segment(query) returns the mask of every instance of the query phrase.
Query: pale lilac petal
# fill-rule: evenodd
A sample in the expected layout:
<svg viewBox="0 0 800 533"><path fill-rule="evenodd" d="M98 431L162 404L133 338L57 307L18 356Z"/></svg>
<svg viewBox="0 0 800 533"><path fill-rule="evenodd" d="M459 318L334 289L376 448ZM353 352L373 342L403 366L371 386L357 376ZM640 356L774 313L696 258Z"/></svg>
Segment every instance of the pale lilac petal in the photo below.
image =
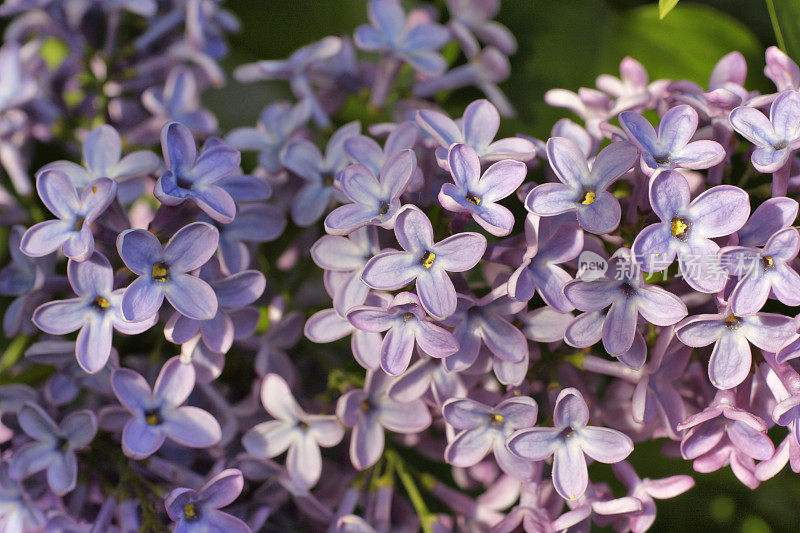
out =
<svg viewBox="0 0 800 533"><path fill-rule="evenodd" d="M221 429L216 419L209 413L199 408L190 406L183 406L172 411L163 413L164 419L162 426L164 432L174 441L185 446L199 448L206 448L219 442L221 438Z"/></svg>
<svg viewBox="0 0 800 533"><path fill-rule="evenodd" d="M149 386L143 377L130 369L120 368L113 372L111 378L111 384L115 394L121 403L130 411L134 413L143 412L147 407L147 401L151 396L151 391Z"/></svg>
<svg viewBox="0 0 800 533"><path fill-rule="evenodd" d="M553 216L577 209L578 205L577 198L578 193L571 187L562 183L548 183L535 186L528 194L525 201L525 205L528 210L533 213L540 216Z"/></svg>
<svg viewBox="0 0 800 533"><path fill-rule="evenodd" d="M32 320L37 327L46 332L56 335L61 335L73 332L82 327L86 322L90 320L90 312L85 301L78 299L71 299L67 300L49 302L40 306L35 310Z"/></svg>
<svg viewBox="0 0 800 533"><path fill-rule="evenodd" d="M459 348L459 344L453 334L441 327L433 324L427 321L419 321L417 325L416 340L422 350L430 356L438 358L446 357L457 352Z"/></svg>
<svg viewBox="0 0 800 533"><path fill-rule="evenodd" d="M707 190L697 197L691 204L692 219L693 225L692 230L701 232L704 237L711 238L725 236L735 232L742 227L747 220L750 212L749 195L737 187L726 185L720 185Z"/></svg>
<svg viewBox="0 0 800 533"><path fill-rule="evenodd" d="M188 272L199 268L207 262L216 251L219 237L219 231L210 224L203 222L195 222L181 228L168 242L164 248L163 256L170 268L183 272Z"/></svg>
<svg viewBox="0 0 800 533"><path fill-rule="evenodd" d="M365 266L361 275L362 281L372 288L382 290L397 290L407 285L419 275L422 268L419 264L419 258L412 253L392 251L379 254L372 258Z"/></svg>
<svg viewBox="0 0 800 533"><path fill-rule="evenodd" d="M746 106L742 106L731 111L729 119L731 124L736 131L757 146L770 146L776 139L775 131L772 124L768 118L761 112L754 108Z"/></svg>
<svg viewBox="0 0 800 533"><path fill-rule="evenodd" d="M485 202L495 202L504 198L515 192L524 180L527 172L527 166L522 162L511 160L504 160L493 164L485 171L478 184L478 188L476 191Z"/></svg>
<svg viewBox="0 0 800 533"><path fill-rule="evenodd" d="M156 314L161 306L164 298L164 293L161 286L144 277L140 277L132 282L125 291L122 298L121 305L122 314L127 321L138 322L148 320Z"/></svg>
<svg viewBox="0 0 800 533"><path fill-rule="evenodd" d="M585 401L579 391L574 388L565 388L558 395L553 415L554 425L558 428L563 428L569 426L576 428L585 426L589 418L589 412Z"/></svg>
<svg viewBox="0 0 800 533"><path fill-rule="evenodd" d="M686 145L694 134L697 128L698 120L697 112L691 107L687 105L679 105L668 110L661 119L658 130L658 136L660 141L665 144L668 152L675 153Z"/></svg>
<svg viewBox="0 0 800 533"><path fill-rule="evenodd" d="M44 410L36 404L28 402L22 406L17 414L17 419L20 426L26 434L35 439L50 442L54 441L59 431L58 427Z"/></svg>
<svg viewBox="0 0 800 533"><path fill-rule="evenodd" d="M473 466L482 460L492 448L493 440L487 429L483 428L475 428L477 429L465 430L458 434L454 440L449 443L445 451L445 459L448 463L458 467L468 467Z"/></svg>
<svg viewBox="0 0 800 533"><path fill-rule="evenodd" d="M678 167L690 169L704 169L709 168L723 161L725 154L725 150L720 144L715 141L707 140L698 140L690 143L675 153L671 159L672 163Z"/></svg>
<svg viewBox="0 0 800 533"><path fill-rule="evenodd" d="M708 372L711 383L716 387L723 390L732 388L743 382L750 372L752 356L750 347L745 337L734 333L722 335L715 345L709 361Z"/></svg>
<svg viewBox="0 0 800 533"><path fill-rule="evenodd" d="M487 146L491 143L495 136L499 127L500 121L500 116L496 108L487 100L482 99L473 102L466 107L463 117L463 129L466 143L474 148L478 148Z"/></svg>
<svg viewBox="0 0 800 533"><path fill-rule="evenodd" d="M397 216L395 223L395 232L397 240L404 250L411 252L422 252L426 250L430 251L433 245L433 230L430 222L427 216L420 210L416 208L407 208L400 212Z"/></svg>
<svg viewBox="0 0 800 533"><path fill-rule="evenodd" d="M419 275L417 279L416 288L421 304L430 315L441 320L451 315L456 311L457 301L456 292L453 283L444 269L440 268L432 268Z"/></svg>
<svg viewBox="0 0 800 533"><path fill-rule="evenodd" d="M597 461L609 464L621 461L627 457L633 450L633 443L629 437L623 433L612 429L600 427L588 426L580 430L580 447L585 454Z"/></svg>
<svg viewBox="0 0 800 533"><path fill-rule="evenodd" d="M676 323L685 317L688 313L687 307L680 298L665 290L659 287L651 286L640 288L636 297L639 310L643 318L652 324L660 326L668 326Z"/></svg>
<svg viewBox="0 0 800 533"><path fill-rule="evenodd" d="M92 320L83 327L78 335L75 346L76 359L83 370L90 374L96 373L104 368L111 353L112 345L112 334L113 330L111 322L99 320Z"/></svg>
<svg viewBox="0 0 800 533"><path fill-rule="evenodd" d="M117 240L117 248L121 257L129 269L136 274L143 276L151 276L153 264L162 260L163 256L161 244L158 239L151 232L139 229L122 231Z"/></svg>
<svg viewBox="0 0 800 533"><path fill-rule="evenodd" d="M486 238L478 233L464 232L449 237L437 243L433 250L436 253L435 264L437 263L445 270L452 272L464 272L474 267L479 262L485 251L487 244Z"/></svg>
<svg viewBox="0 0 800 533"><path fill-rule="evenodd" d="M602 191L597 194L594 200L591 204L586 206L582 205L577 205L577 219L581 227L587 231L598 235L612 232L618 227L621 216L621 208L618 200L614 195L606 191Z"/></svg>
<svg viewBox="0 0 800 533"><path fill-rule="evenodd" d="M49 220L37 224L27 230L23 236L20 245L22 252L29 256L35 257L39 257L47 255L55 251L70 238L73 233L70 223L59 220Z"/></svg>
<svg viewBox="0 0 800 533"><path fill-rule="evenodd" d="M580 148L571 139L555 137L548 140L547 145L547 154L550 165L561 182L569 186L574 189L580 189L583 185L588 185L589 169L585 158Z"/></svg>
<svg viewBox="0 0 800 533"><path fill-rule="evenodd" d="M151 455L161 447L166 437L163 431L147 424L143 418L139 417L133 417L128 421L123 430L122 439L122 448L125 455L138 460L143 459Z"/></svg>
<svg viewBox="0 0 800 533"><path fill-rule="evenodd" d="M668 267L674 259L677 251L671 247L672 236L669 231L669 227L664 223L658 223L646 227L640 231L633 243L632 250L634 256L637 262L645 272L653 272L660 271Z"/></svg>
<svg viewBox="0 0 800 533"><path fill-rule="evenodd" d="M586 461L580 447L577 443L573 444L567 443L557 448L554 453L553 468L553 485L557 492L564 498L568 500L573 500L581 497L585 492L588 485L588 475Z"/></svg>
<svg viewBox="0 0 800 533"><path fill-rule="evenodd" d="M603 345L608 352L613 355L620 355L628 351L632 346L636 329L636 325L638 309L636 299L626 297L613 303L607 315L603 328Z"/></svg>
<svg viewBox="0 0 800 533"><path fill-rule="evenodd" d="M649 192L650 203L657 216L664 222L669 223L673 217L682 212L690 204L690 191L688 183L685 177L676 171L668 170L660 173L652 179Z"/></svg>
<svg viewBox="0 0 800 533"><path fill-rule="evenodd" d="M307 432L305 433L300 433L293 444L289 449L286 460L286 467L288 472L292 479L297 480L303 487L312 487L318 482L322 471L322 459L319 447L313 435Z"/></svg>
<svg viewBox="0 0 800 533"><path fill-rule="evenodd" d="M77 480L77 461L74 453L55 453L52 457L52 461L47 470L47 478L48 484L53 492L61 497L75 488Z"/></svg>
<svg viewBox="0 0 800 533"><path fill-rule="evenodd" d="M67 175L60 171L52 170L41 173L38 177L36 183L36 187L40 198L47 208L56 216L61 219L69 220L80 210L80 204L76 189Z"/></svg>
<svg viewBox="0 0 800 533"><path fill-rule="evenodd" d="M415 340L415 327L406 325L400 325L389 330L385 336L381 348L381 366L386 373L394 376L399 375L407 369L410 362L413 351Z"/></svg>
<svg viewBox="0 0 800 533"><path fill-rule="evenodd" d="M180 274L172 277L164 291L166 298L177 311L186 316L198 320L210 320L215 316L217 309L217 299L213 289L204 281L196 277L185 274ZM124 313L127 318L133 318Z"/></svg>
<svg viewBox="0 0 800 533"><path fill-rule="evenodd" d="M247 431L242 438L242 444L247 452L257 457L271 458L281 454L293 443L299 431L295 422L290 422L282 420L273 420L258 424Z"/></svg>
<svg viewBox="0 0 800 533"><path fill-rule="evenodd" d="M440 146L447 148L453 143L464 141L461 131L455 123L448 117L439 112L428 110L418 110L415 115L415 119L418 125L438 142Z"/></svg>
<svg viewBox="0 0 800 533"><path fill-rule="evenodd" d="M676 330L676 334L679 340L688 346L695 347L703 347L717 341L724 332L725 328L720 315L699 315L693 317L684 323Z"/></svg>

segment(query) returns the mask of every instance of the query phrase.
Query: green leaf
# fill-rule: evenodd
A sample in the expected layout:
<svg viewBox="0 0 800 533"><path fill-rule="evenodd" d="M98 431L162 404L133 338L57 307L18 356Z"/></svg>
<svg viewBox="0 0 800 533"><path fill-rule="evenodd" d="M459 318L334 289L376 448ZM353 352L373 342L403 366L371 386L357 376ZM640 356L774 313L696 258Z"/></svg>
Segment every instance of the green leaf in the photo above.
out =
<svg viewBox="0 0 800 533"><path fill-rule="evenodd" d="M792 58L797 62L800 58L800 0L766 0L766 4L769 12L778 46Z"/></svg>
<svg viewBox="0 0 800 533"><path fill-rule="evenodd" d="M619 62L627 55L641 62L647 69L651 78L686 79L707 86L709 76L716 62L727 53L737 50L744 55L749 65L763 64L763 51L760 43L749 28L735 19L711 7L684 2L672 12L668 18L660 20L657 5L642 6L622 13L613 23L601 55L601 71L613 73L618 70ZM753 68L750 76L757 79L758 73Z"/></svg>
<svg viewBox="0 0 800 533"><path fill-rule="evenodd" d="M662 19L676 6L679 0L659 0L659 6L658 4L659 14L659 18Z"/></svg>

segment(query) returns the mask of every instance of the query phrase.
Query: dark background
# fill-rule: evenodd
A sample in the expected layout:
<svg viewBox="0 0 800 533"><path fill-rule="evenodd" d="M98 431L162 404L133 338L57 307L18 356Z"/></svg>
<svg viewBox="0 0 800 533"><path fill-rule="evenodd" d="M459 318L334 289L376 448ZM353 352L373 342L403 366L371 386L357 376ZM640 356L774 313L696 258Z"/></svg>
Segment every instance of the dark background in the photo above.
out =
<svg viewBox="0 0 800 533"><path fill-rule="evenodd" d="M594 87L594 79L603 72L618 75L618 63L626 54L642 62L654 78L689 79L705 86L714 64L723 54L737 49L747 57L749 69L747 87L767 92L775 90L763 75L764 49L776 42L764 0L711 0L700 2L684 0L664 19L659 21L655 1L623 0L504 0L498 19L510 28L519 41L519 51L511 58L512 75L502 86L519 113L518 119L504 121L502 128L506 134L521 133L546 138L554 121L571 115L567 110L550 108L543 101L544 92L552 88ZM658 519L651 531L729 531L753 533L800 531L800 478L786 467L781 474L752 491L741 484L727 467L713 474L694 474L689 462L661 457L658 442L638 445L631 459L641 476L656 478L679 474L692 474L698 485L684 495L658 503ZM294 49L329 34L352 34L353 29L366 20L366 1L360 0L228 0L225 5L241 19L242 31L230 38L231 54L224 64L229 72L239 64L260 59L286 58ZM223 131L238 126L253 124L259 110L273 99L291 97L284 83L240 85L231 79L224 88L208 90L204 102L217 113ZM449 96L442 104L459 117L465 105L481 95L468 88ZM606 465L593 465L591 478L609 480L619 496L623 492ZM786 431L778 427L773 436L776 444ZM444 2L433 2L441 9Z"/></svg>

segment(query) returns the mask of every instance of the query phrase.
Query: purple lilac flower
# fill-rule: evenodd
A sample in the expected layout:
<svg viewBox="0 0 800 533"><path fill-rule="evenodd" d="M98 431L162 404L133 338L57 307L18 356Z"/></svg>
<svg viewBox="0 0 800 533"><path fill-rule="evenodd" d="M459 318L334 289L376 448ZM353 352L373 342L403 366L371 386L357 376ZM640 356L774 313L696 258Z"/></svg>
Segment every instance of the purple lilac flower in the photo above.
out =
<svg viewBox="0 0 800 533"><path fill-rule="evenodd" d="M742 383L750 373L751 363L751 354L750 343L765 351L774 352L790 337L795 333L796 327L792 318L772 313L758 313L742 316L734 314L729 307L719 314L706 314L689 317L676 327L676 334L682 343L694 347L703 347L715 343L708 366L708 373L711 383L719 389L730 389Z"/></svg>
<svg viewBox="0 0 800 533"><path fill-rule="evenodd" d="M583 233L576 222L562 222L555 227L551 219L542 219L530 214L525 221L525 234L527 247L521 263L508 280L508 290L510 296L520 301L529 301L537 291L546 304L560 312L570 312L573 308L563 293L563 286L573 278L558 265L576 258L583 248Z"/></svg>
<svg viewBox="0 0 800 533"><path fill-rule="evenodd" d="M240 83L247 83L261 80L284 79L290 82L290 86L297 99L301 101L306 100L310 103L312 116L317 125L321 128L326 128L330 126L330 119L313 91L310 75L311 71L321 62L333 57L341 51L343 44L341 37L329 36L319 41L305 46L297 50L286 60L266 60L239 66L234 71L234 76Z"/></svg>
<svg viewBox="0 0 800 533"><path fill-rule="evenodd" d="M90 225L102 214L115 198L117 186L115 182L107 178L98 178L87 185L79 197L73 184L65 173L57 170L50 170L39 175L36 184L37 190L43 203L59 219L41 222L28 229L23 236L19 248L26 254L33 257L45 256L61 248L66 256L77 261L83 261L89 258L94 250L94 240Z"/></svg>
<svg viewBox="0 0 800 533"><path fill-rule="evenodd" d="M218 305L214 291L206 282L187 273L199 268L211 258L217 248L218 232L213 226L202 222L195 222L181 228L162 249L160 242L152 233L139 229L127 230L118 235L117 246L120 256L131 271L139 277L129 285L122 296L121 308L124 319L136 322L146 320L157 313L165 297L179 313L197 320L209 320L215 317Z"/></svg>
<svg viewBox="0 0 800 533"><path fill-rule="evenodd" d="M505 444L508 437L517 430L535 426L538 409L536 402L528 397L511 397L492 407L471 399L453 399L446 402L442 408L443 415L448 424L459 431L448 445L444 455L447 462L458 467L470 467L478 463L491 451L501 469L509 475L525 481L533 476L533 464L509 451Z"/></svg>
<svg viewBox="0 0 800 533"><path fill-rule="evenodd" d="M729 463L735 475L744 483L752 488L756 487L759 483L754 474L755 468L754 459L762 461L769 459L774 454L774 445L766 434L767 426L763 419L751 413L743 399L750 394L745 386L735 390L720 390L707 408L685 420L677 429L685 431L681 446L681 454L685 460L694 460L694 469L699 472L709 472L714 471Z"/></svg>
<svg viewBox="0 0 800 533"><path fill-rule="evenodd" d="M365 135L359 135L347 139L344 144L344 151L352 162L361 164L370 170L374 176L378 176L388 157L407 149L413 149L417 142L420 132L418 126L413 122L406 121L399 124L388 134L383 148L374 140L370 137ZM421 168L415 166L414 175L410 183L423 180Z"/></svg>
<svg viewBox="0 0 800 533"><path fill-rule="evenodd" d="M369 103L376 107L382 107L397 71L402 62L409 64L415 71L428 76L437 76L443 73L447 66L447 61L437 52L450 40L450 33L442 26L433 22L419 22L407 18L398 0L369 0L368 15L371 24L358 26L354 34L354 41L357 47L363 50L384 53L384 59L376 76Z"/></svg>
<svg viewBox="0 0 800 533"><path fill-rule="evenodd" d="M599 126L618 114L622 110L616 108L610 97L601 91L589 88L581 87L577 93L564 89L551 89L546 92L544 98L546 103L551 106L567 108L584 120L587 130L591 136L599 141L605 137Z"/></svg>
<svg viewBox="0 0 800 533"><path fill-rule="evenodd" d="M349 391L340 397L337 403L336 414L342 423L353 429L350 444L350 459L356 469L363 470L375 464L382 454L384 447L384 428L397 433L419 433L431 424L431 416L424 402L420 399L405 403L395 401L387 393L392 378L381 371L367 371L364 389L356 389Z"/></svg>
<svg viewBox="0 0 800 533"><path fill-rule="evenodd" d="M256 128L245 127L233 129L225 137L226 143L241 151L258 151L258 164L270 173L278 173L281 169L280 152L295 132L304 126L310 117L311 107L307 100L303 100L294 106L287 102L275 102L266 107L261 113Z"/></svg>
<svg viewBox="0 0 800 533"><path fill-rule="evenodd" d="M663 171L651 179L649 192L650 204L662 222L648 226L641 231L633 242L632 250L638 264L647 272L656 272L666 269L677 255L681 274L686 282L694 289L702 292L713 293L720 291L724 286L726 279L724 270L720 276L718 255L719 246L710 239L728 235L740 229L746 221L750 212L749 197L744 190L728 185L715 186L705 191L690 202L689 184L684 176L676 171Z"/></svg>
<svg viewBox="0 0 800 533"><path fill-rule="evenodd" d="M215 531L233 533L250 533L250 527L238 518L219 510L235 501L241 492L244 484L242 473L236 469L226 469L213 477L198 491L188 488L176 488L167 495L164 504L170 519L177 523L174 533L189 533L195 531Z"/></svg>
<svg viewBox="0 0 800 533"><path fill-rule="evenodd" d="M494 141L500 122L500 117L495 106L486 100L476 100L466 107L460 126L444 114L430 110L418 110L415 115L417 124L439 144L436 153L437 160L442 168L448 171L448 150L455 143L463 143L473 148L483 163L511 159L524 162L533 158L535 154L535 147L530 141L517 137L511 137Z"/></svg>
<svg viewBox="0 0 800 533"><path fill-rule="evenodd" d="M463 48L468 49L477 47L473 42L476 36L487 44L495 47L505 54L510 55L516 53L517 43L512 33L503 25L490 19L495 17L500 7L500 0L446 0L450 17L448 25L455 37Z"/></svg>
<svg viewBox="0 0 800 533"><path fill-rule="evenodd" d="M641 63L630 57L626 57L621 60L619 68L620 78L607 74L602 74L596 78L596 87L615 99L615 107L620 110L636 109L645 105L664 88L667 82L666 80L659 80L649 83L649 77L647 71Z"/></svg>
<svg viewBox="0 0 800 533"><path fill-rule="evenodd" d="M450 148L448 156L448 164L454 183L445 183L440 190L438 198L444 208L457 213L469 213L475 221L490 233L497 236L506 236L513 230L514 216L508 209L496 202L511 194L521 185L528 170L524 163L512 160L499 161L491 166L481 175L481 166L477 153L467 144L453 144Z"/></svg>
<svg viewBox="0 0 800 533"><path fill-rule="evenodd" d="M660 287L643 283L643 273L634 264L628 248L619 248L608 261L609 271L615 276L586 281L579 279L568 282L563 289L565 296L578 309L584 312L567 329L565 337L570 344L580 347L586 347L596 342L601 332L604 347L609 354L619 358L633 368L640 368L644 363L645 352L630 353L637 335L636 327L639 314L649 323L659 326L669 326L677 323L689 313L680 298ZM610 305L607 312L601 311Z"/></svg>
<svg viewBox="0 0 800 533"><path fill-rule="evenodd" d="M737 107L730 114L730 122L735 130L756 146L752 154L751 159L754 166L758 171L763 173L776 172L786 164L793 150L800 146L800 129L797 125L800 120L800 94L791 90L780 94L771 104L769 118L755 108L746 106Z"/></svg>
<svg viewBox="0 0 800 533"><path fill-rule="evenodd" d="M606 189L616 180L628 171L635 163L638 156L636 148L628 142L615 142L604 149L596 156L590 171L587 159L577 144L566 138L555 137L547 141L547 153L550 164L561 183L549 183L536 186L526 197L525 204L529 211L540 216L551 216L572 211L576 213L579 225L588 232L598 234L610 233L616 229L619 224L621 213L619 201Z"/></svg>
<svg viewBox="0 0 800 533"><path fill-rule="evenodd" d="M766 200L755 209L746 223L735 235L735 242L732 238L732 244L748 247L763 247L772 235L783 229L792 225L798 214L798 202L790 198L784 197L774 197Z"/></svg>
<svg viewBox="0 0 800 533"><path fill-rule="evenodd" d="M163 204L171 206L179 205L188 200L192 201L210 217L222 223L230 223L236 214L236 208L233 198L215 182L232 173L239 167L240 155L238 151L221 143L208 144L198 153L191 132L183 124L173 122L163 126L161 143L164 157L167 162L167 169L156 184L154 194Z"/></svg>
<svg viewBox="0 0 800 533"><path fill-rule="evenodd" d="M522 332L510 322L511 317L525 308L526 304L510 298L505 285L501 285L478 300L466 295L458 295L457 311L442 323L448 326L454 326L453 333L459 345L458 351L444 359L444 366L450 373L464 371L475 363L484 345L495 358L512 363L520 363L524 361L527 367L528 343Z"/></svg>
<svg viewBox="0 0 800 533"><path fill-rule="evenodd" d="M62 335L80 329L75 346L75 354L80 365L87 373L96 373L104 367L112 350L112 331L115 329L125 334L138 334L148 329L156 323L156 314L142 321L127 321L123 318L121 307L123 289L113 290L113 270L107 258L96 251L90 258L83 262L69 261L67 270L70 283L78 298L46 303L36 309L33 316L34 323L43 331L56 335Z"/></svg>
<svg viewBox="0 0 800 533"><path fill-rule="evenodd" d="M152 390L145 379L133 370L122 368L115 370L111 378L112 385L115 395L132 416L125 425L122 435L122 448L125 455L137 460L149 457L161 447L167 437L180 445L195 448L205 448L220 442L222 429L216 419L206 411L196 407L182 406L195 386L195 371L191 364L182 363L179 357L173 357L164 364Z"/></svg>
<svg viewBox="0 0 800 533"><path fill-rule="evenodd" d="M722 161L725 156L725 151L721 145L715 141L707 140L690 141L696 130L698 122L697 112L688 105L679 105L666 112L662 118L657 132L644 117L634 111L625 111L619 114L619 122L631 141L638 147L641 154L642 170L648 175L653 175L656 171L679 168L694 169L703 169L712 167Z"/></svg>
<svg viewBox="0 0 800 533"><path fill-rule="evenodd" d="M18 412L18 422L25 433L34 440L16 449L12 455L8 473L12 479L22 480L33 474L46 469L48 485L53 492L61 496L75 489L77 481L77 463L74 451L85 447L92 441L97 431L97 420L94 414L88 410L75 411L67 415L58 426L38 404L27 402Z"/></svg>
<svg viewBox="0 0 800 533"><path fill-rule="evenodd" d="M341 174L339 180L341 189L353 203L343 205L333 210L325 219L325 228L328 233L336 235L348 234L357 229L366 225L378 225L386 229L393 229L395 219L401 207L399 198L407 187L416 167L416 158L412 150L406 149L390 156L383 165L377 178L368 168L360 164L349 165Z"/></svg>
<svg viewBox="0 0 800 533"><path fill-rule="evenodd" d="M310 488L318 482L322 471L322 460L319 447L332 447L339 443L344 435L344 429L334 415L309 415L298 405L285 381L277 374L268 374L263 380L261 388L261 400L264 407L275 420L261 423L248 430L242 438L242 444L251 456L271 458L279 455L288 449L286 467L291 478L297 483Z"/></svg>
<svg viewBox="0 0 800 533"><path fill-rule="evenodd" d="M228 272L233 273L246 269L251 265L252 261L249 243L256 243L269 242L275 240L284 232L287 222L283 213L276 206L255 203L239 205L234 221L229 224L216 224L219 234L219 257L222 264Z"/></svg>
<svg viewBox="0 0 800 533"><path fill-rule="evenodd" d="M161 162L156 154L148 150L142 150L134 152L122 157L122 141L116 129L107 125L101 125L91 131L84 140L82 150L84 166L68 161L57 161L43 166L39 173L55 170L60 171L67 175L78 190L82 190L91 182L99 178L107 178L120 182L150 175L160 168Z"/></svg>
<svg viewBox="0 0 800 533"><path fill-rule="evenodd" d="M299 226L309 226L322 217L335 192L334 183L340 171L347 166L347 158L342 146L346 140L359 134L361 126L359 122L352 122L343 126L333 133L328 142L324 156L314 144L305 139L295 139L287 144L281 155L281 161L285 167L300 177L305 183L293 198L291 209L292 220Z"/></svg>
<svg viewBox="0 0 800 533"><path fill-rule="evenodd" d="M385 335L380 349L382 370L391 375L400 375L408 368L415 344L430 356L438 358L450 356L458 350L459 345L452 333L428 320L417 296L408 292L400 292L392 301L387 308L368 306L357 306L347 311L347 318L357 329L377 333L389 330Z"/></svg>
<svg viewBox="0 0 800 533"><path fill-rule="evenodd" d="M153 87L144 91L142 95L142 104L153 116L147 128L154 133L171 121L180 123L194 134L200 137L206 137L214 133L218 126L216 118L212 112L201 107L198 84L194 75L189 68L182 66L177 66L171 70L163 87Z"/></svg>
<svg viewBox="0 0 800 533"><path fill-rule="evenodd" d="M553 455L553 484L557 492L566 500L575 500L584 494L588 485L588 474L584 454L597 461L612 464L623 460L633 451L633 443L629 437L618 431L602 427L588 426L589 410L580 392L573 388L565 388L559 394L554 408L553 419L554 427L535 427L518 430L509 437L507 444L509 450L524 459L531 461L542 461Z"/></svg>
<svg viewBox="0 0 800 533"><path fill-rule="evenodd" d="M405 403L421 398L441 408L444 402L451 398L464 398L467 394L467 388L458 372L448 372L443 361L433 358L422 357L409 367L407 371L397 378L390 387L388 393L391 398L397 401Z"/></svg>
<svg viewBox="0 0 800 533"><path fill-rule="evenodd" d="M642 480L627 461L621 461L611 466L615 475L627 488L631 496L642 502L642 511L630 515L630 525L632 533L642 533L650 529L655 520L656 512L654 498L661 499L667 499L675 497L691 489L695 484L694 480L688 475L678 475L655 480L646 478Z"/></svg>
<svg viewBox="0 0 800 533"><path fill-rule="evenodd" d="M479 234L468 232L453 235L437 243L433 243L433 230L429 219L417 208L409 206L398 214L394 229L396 237L404 251L385 251L370 259L362 273L362 280L372 288L382 290L396 290L416 280L417 294L425 311L435 318L444 318L456 311L456 290L447 272L464 272L475 266L480 260L486 248L486 238Z"/></svg>
<svg viewBox="0 0 800 533"><path fill-rule="evenodd" d="M173 313L165 327L165 337L173 343L183 344L199 334L206 347L217 353L226 353L231 347L236 336L245 337L252 334L258 321L258 310L252 307L247 307L260 297L266 286L265 275L255 270L245 270L226 276L221 271L219 262L213 258L201 268L199 278L208 283L215 293L218 304L215 316L209 320L199 320L187 317L179 312ZM243 327L244 323L252 325L252 331L247 332L248 328ZM237 325L245 331L237 333ZM245 313L255 316L247 319Z"/></svg>
<svg viewBox="0 0 800 533"><path fill-rule="evenodd" d="M738 315L748 315L759 311L770 295L789 306L800 306L800 275L790 266L800 250L800 235L795 227L789 227L778 231L767 241L761 250L747 247L727 247L722 250L720 256L721 263L730 274L737 276L739 280L729 298L733 312Z"/></svg>

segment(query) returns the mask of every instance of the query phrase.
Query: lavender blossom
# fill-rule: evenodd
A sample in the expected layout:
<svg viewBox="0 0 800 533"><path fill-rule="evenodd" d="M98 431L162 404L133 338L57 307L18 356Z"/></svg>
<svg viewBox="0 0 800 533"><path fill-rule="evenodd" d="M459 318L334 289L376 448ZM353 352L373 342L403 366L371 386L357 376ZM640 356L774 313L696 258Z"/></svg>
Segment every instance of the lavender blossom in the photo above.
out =
<svg viewBox="0 0 800 533"><path fill-rule="evenodd" d="M40 198L50 212L57 216L59 220L49 220L35 225L27 230L21 239L20 248L25 254L34 257L45 256L59 249L68 257L77 261L83 261L89 258L94 251L94 240L90 225L102 214L115 198L117 186L115 182L107 178L98 178L87 185L79 197L68 175L58 170L50 170L39 175L36 185Z"/></svg>
<svg viewBox="0 0 800 533"><path fill-rule="evenodd" d="M498 236L508 235L513 228L514 218L510 210L496 203L514 192L522 183L528 170L522 162L510 160L501 161L494 164L481 175L480 159L472 148L464 144L453 144L448 153L448 165L455 184L445 183L439 193L439 200L443 207L454 212L471 214L473 219L491 234Z"/></svg>
<svg viewBox="0 0 800 533"><path fill-rule="evenodd" d="M268 374L263 380L261 388L261 401L267 412L276 419L259 424L248 430L242 438L242 444L249 453L258 457L274 457L282 453L288 448L286 464L289 475L295 482L310 488L318 482L322 471L322 461L319 447L332 447L339 443L344 435L344 430L334 415L308 415L296 402L286 382L277 374Z"/></svg>
<svg viewBox="0 0 800 533"><path fill-rule="evenodd" d="M200 267L210 259L217 247L218 233L214 227L202 222L195 222L180 229L163 248L157 238L148 231L136 229L123 231L117 239L117 249L126 266L139 277L128 286L123 294L121 304L122 315L126 320L138 322L147 320L157 313L165 297L179 313L197 320L209 320L214 318L218 305L213 289L204 281L187 273Z"/></svg>
<svg viewBox="0 0 800 533"><path fill-rule="evenodd" d="M183 405L195 386L195 371L191 364L182 363L177 356L164 363L152 390L141 375L127 368L121 368L114 371L111 380L115 395L132 416L125 425L122 435L122 447L124 454L134 459L143 459L155 453L163 444L167 437L180 445L195 448L206 448L219 442L221 438L220 425L212 415L200 408Z"/></svg>
<svg viewBox="0 0 800 533"><path fill-rule="evenodd" d="M178 524L174 530L177 533L186 533L203 529L210 531L215 531L235 533L250 533L250 527L238 518L218 510L233 502L240 494L244 483L242 473L235 469L226 469L212 478L198 491L187 488L177 488L171 491L167 496L164 503L169 517Z"/></svg>
<svg viewBox="0 0 800 533"><path fill-rule="evenodd" d="M381 290L396 290L415 280L418 297L423 307L431 316L442 319L450 315L456 310L456 290L447 273L467 271L477 264L486 248L486 239L480 234L469 232L459 233L437 243L433 243L433 229L427 217L418 208L406 208L396 217L395 234L404 251L385 251L370 259L362 273L362 280L370 287Z"/></svg>
<svg viewBox="0 0 800 533"><path fill-rule="evenodd" d="M531 461L541 461L553 455L553 484L557 492L566 500L575 500L584 494L588 485L588 475L584 454L595 460L605 463L616 463L625 459L633 449L633 444L629 437L615 430L594 426L588 426L589 412L582 395L576 388L566 388L559 393L554 409L553 418L554 428L536 427L518 430L509 437L507 444L510 451L524 459Z"/></svg>
<svg viewBox="0 0 800 533"><path fill-rule="evenodd" d="M33 474L46 469L48 485L53 492L61 496L75 489L77 481L77 463L74 451L86 447L93 439L97 431L97 421L94 414L87 410L76 411L66 416L59 426L36 404L28 402L20 410L18 416L19 423L25 433L34 440L17 449L12 456L8 472L12 479L22 480Z"/></svg>

